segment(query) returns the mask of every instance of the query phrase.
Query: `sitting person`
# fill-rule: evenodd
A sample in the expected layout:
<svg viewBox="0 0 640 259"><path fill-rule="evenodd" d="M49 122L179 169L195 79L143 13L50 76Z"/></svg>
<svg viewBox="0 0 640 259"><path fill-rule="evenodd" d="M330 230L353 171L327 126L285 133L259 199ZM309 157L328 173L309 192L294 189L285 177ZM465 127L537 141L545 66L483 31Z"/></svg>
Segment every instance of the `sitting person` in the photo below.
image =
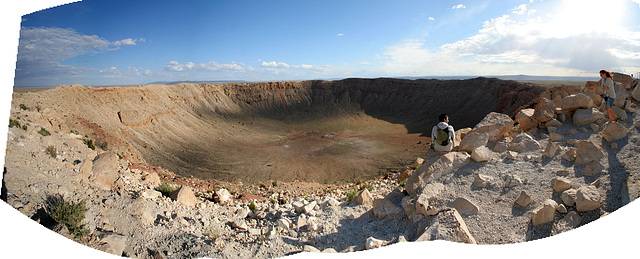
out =
<svg viewBox="0 0 640 259"><path fill-rule="evenodd" d="M431 145L435 151L440 152L447 152L451 151L454 145L455 132L452 126L447 123L449 123L449 119L447 114L442 114L438 117L440 122L437 125L433 127L431 136L432 140L432 144Z"/></svg>

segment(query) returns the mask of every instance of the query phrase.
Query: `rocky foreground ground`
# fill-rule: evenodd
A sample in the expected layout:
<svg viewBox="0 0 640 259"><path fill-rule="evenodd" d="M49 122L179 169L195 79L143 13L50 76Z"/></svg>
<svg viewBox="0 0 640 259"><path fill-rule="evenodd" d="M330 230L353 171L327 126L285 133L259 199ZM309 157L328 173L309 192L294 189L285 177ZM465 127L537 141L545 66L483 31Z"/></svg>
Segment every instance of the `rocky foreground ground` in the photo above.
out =
<svg viewBox="0 0 640 259"><path fill-rule="evenodd" d="M640 163L637 158L640 147L639 89L637 79L619 85L620 101L616 103L615 111L621 122L608 122L602 108L597 84L589 83L584 87L554 87L544 92L534 108L521 110L514 120L501 113L490 113L476 127L458 130L459 142L456 151L444 154L428 151L412 166L368 181L343 185L326 185L311 183L275 181L250 186L180 177L167 170L139 163L132 163L106 147L91 147L86 137L74 133L51 130L46 110L12 104L3 187L3 199L24 215L77 242L115 255L142 258L187 258L202 257L225 258L274 258L303 252L343 253L373 249L401 242L440 240L476 244L504 244L531 241L575 229L615 211L638 197L640 186ZM53 220L48 202L56 198L75 204L85 202L83 235L74 235L74 230ZM161 194L160 185L178 187L174 192Z"/></svg>

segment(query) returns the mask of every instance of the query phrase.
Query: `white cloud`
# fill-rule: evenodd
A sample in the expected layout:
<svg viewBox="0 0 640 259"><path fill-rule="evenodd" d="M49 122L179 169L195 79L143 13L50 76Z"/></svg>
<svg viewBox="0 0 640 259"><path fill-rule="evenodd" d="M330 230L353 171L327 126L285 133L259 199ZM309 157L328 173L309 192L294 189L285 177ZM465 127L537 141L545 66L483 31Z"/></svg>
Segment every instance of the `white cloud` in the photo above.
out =
<svg viewBox="0 0 640 259"><path fill-rule="evenodd" d="M190 70L199 71L220 72L224 72L237 71L235 72L245 71L244 65L233 62L229 64L220 64L216 62L200 63L187 62L182 64L176 61L169 61L164 67L163 65L163 70L168 71L180 72L185 71L192 71Z"/></svg>
<svg viewBox="0 0 640 259"><path fill-rule="evenodd" d="M466 6L462 4L457 4L459 5L452 6L451 9L462 9L466 8Z"/></svg>
<svg viewBox="0 0 640 259"><path fill-rule="evenodd" d="M428 20L432 21L436 19L433 17L428 17Z"/></svg>
<svg viewBox="0 0 640 259"><path fill-rule="evenodd" d="M630 31L621 24L610 21L605 22L593 18L599 11L598 5L586 7L578 5L582 1L566 0L551 14L536 14L536 16L515 16L505 15L486 21L478 32L470 37L443 45L433 50L425 47L425 41L420 39L408 40L387 48L383 56L387 61L384 70L403 75L421 75L446 74L452 71L459 71L463 74L485 74L493 72L502 73L543 74L589 73L604 68L621 71L630 70L640 64L640 31ZM520 6L510 10L521 14L535 14L526 6ZM603 26L594 26L594 23L607 23ZM614 11L621 7L613 6Z"/></svg>
<svg viewBox="0 0 640 259"><path fill-rule="evenodd" d="M342 33L337 34L338 37L344 36L344 34Z"/></svg>
<svg viewBox="0 0 640 259"><path fill-rule="evenodd" d="M50 28L41 27L39 28L22 28L20 32L18 62L23 61L61 61L73 57L86 54L93 54L103 52L108 50L111 43L105 39L95 35L82 35L70 29Z"/></svg>
<svg viewBox="0 0 640 259"><path fill-rule="evenodd" d="M145 40L144 38L134 39L129 38L114 42L113 45L117 46L126 45L136 45L137 40L138 41L145 42Z"/></svg>
<svg viewBox="0 0 640 259"><path fill-rule="evenodd" d="M100 74L120 74L120 72L117 67L113 66L99 71Z"/></svg>
<svg viewBox="0 0 640 259"><path fill-rule="evenodd" d="M513 13L517 15L529 15L534 14L538 11L534 9L528 9L526 4L522 4L512 10L512 14Z"/></svg>
<svg viewBox="0 0 640 259"><path fill-rule="evenodd" d="M113 72L110 68L100 70L90 67L79 67L68 65L62 65L61 62L71 58L83 55L92 55L109 51L117 50L122 45L126 45L140 41L144 41L144 39L128 39L112 42L96 35L86 35L79 33L72 29L68 29L47 27L22 27L20 31L20 36L18 48L18 54L15 79L16 85L26 85L41 84L42 81L73 77L79 77L88 73L97 71L102 74ZM50 84L53 82L46 82Z"/></svg>
<svg viewBox="0 0 640 259"><path fill-rule="evenodd" d="M290 66L286 63L282 62L278 62L274 61L268 62L263 61L260 66L262 67L266 67L283 68L289 68Z"/></svg>

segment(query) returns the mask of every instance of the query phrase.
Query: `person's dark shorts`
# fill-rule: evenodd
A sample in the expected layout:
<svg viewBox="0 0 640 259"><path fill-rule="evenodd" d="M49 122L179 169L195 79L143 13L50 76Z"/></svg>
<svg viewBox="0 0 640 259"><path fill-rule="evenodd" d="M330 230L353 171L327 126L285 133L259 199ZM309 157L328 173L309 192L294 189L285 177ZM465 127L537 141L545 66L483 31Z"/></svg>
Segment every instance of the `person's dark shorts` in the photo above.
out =
<svg viewBox="0 0 640 259"><path fill-rule="evenodd" d="M605 97L605 108L612 108L615 100L615 98L607 97Z"/></svg>

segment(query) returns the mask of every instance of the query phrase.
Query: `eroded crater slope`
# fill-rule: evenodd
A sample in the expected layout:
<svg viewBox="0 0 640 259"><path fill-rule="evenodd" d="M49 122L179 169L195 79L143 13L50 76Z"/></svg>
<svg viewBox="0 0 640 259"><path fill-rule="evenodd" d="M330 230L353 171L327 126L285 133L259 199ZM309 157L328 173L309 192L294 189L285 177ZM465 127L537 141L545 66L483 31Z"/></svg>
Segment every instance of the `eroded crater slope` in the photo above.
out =
<svg viewBox="0 0 640 259"><path fill-rule="evenodd" d="M455 128L472 127L491 111L513 115L518 108L529 105L543 91L542 87L489 78L480 78L465 80L410 80L382 79L348 79L336 81L317 81L152 85L133 87L112 87L100 88L62 85L46 91L15 94L13 102L40 109L50 124L53 131L76 132L135 162L142 162L163 167L184 176L249 183L271 180L318 182L325 183L352 181L369 178L378 174L382 170L411 163L428 148L430 130L440 113L448 113Z"/></svg>

